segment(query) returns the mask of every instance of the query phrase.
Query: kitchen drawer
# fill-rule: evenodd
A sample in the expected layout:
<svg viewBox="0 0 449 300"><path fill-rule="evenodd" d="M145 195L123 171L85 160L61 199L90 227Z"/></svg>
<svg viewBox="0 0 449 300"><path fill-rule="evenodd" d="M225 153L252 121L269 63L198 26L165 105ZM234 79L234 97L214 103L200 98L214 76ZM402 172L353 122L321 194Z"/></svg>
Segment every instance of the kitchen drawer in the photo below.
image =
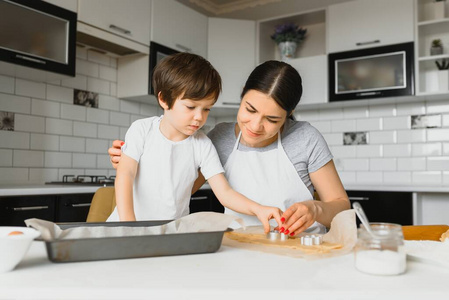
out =
<svg viewBox="0 0 449 300"><path fill-rule="evenodd" d="M45 220L53 221L55 213L55 196L44 195L42 196L28 196L6 197L0 197L0 225L5 226L25 226L24 220L31 218L37 218Z"/></svg>
<svg viewBox="0 0 449 300"><path fill-rule="evenodd" d="M55 222L85 222L89 211L92 199L94 194L90 193L88 194L81 194L61 195L57 197L56 206L56 215Z"/></svg>
<svg viewBox="0 0 449 300"><path fill-rule="evenodd" d="M210 189L202 189L204 190L199 190L191 196L190 207L190 213L193 213L203 211L211 211L224 213L224 209L223 207Z"/></svg>
<svg viewBox="0 0 449 300"><path fill-rule="evenodd" d="M370 222L382 222L395 223L403 225L413 225L413 207L412 192L388 192L366 191L347 191L351 203L355 201L359 202L364 210ZM357 218L357 223L359 226L360 222Z"/></svg>

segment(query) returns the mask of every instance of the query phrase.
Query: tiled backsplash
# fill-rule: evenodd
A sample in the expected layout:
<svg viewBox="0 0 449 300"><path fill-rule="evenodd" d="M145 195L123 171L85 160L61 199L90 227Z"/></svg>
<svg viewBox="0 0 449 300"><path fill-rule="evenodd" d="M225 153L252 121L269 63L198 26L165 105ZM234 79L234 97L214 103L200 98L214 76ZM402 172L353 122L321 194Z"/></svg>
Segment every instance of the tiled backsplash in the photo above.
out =
<svg viewBox="0 0 449 300"><path fill-rule="evenodd" d="M322 133L330 147L340 176L344 184L351 185L410 185L443 186L449 185L449 96L448 100L428 101L411 103L387 104L343 108L325 109L306 111L299 110L295 115L297 119L308 121ZM344 134L365 132L367 139L367 144L345 143ZM416 125L418 120L424 120L422 124Z"/></svg>

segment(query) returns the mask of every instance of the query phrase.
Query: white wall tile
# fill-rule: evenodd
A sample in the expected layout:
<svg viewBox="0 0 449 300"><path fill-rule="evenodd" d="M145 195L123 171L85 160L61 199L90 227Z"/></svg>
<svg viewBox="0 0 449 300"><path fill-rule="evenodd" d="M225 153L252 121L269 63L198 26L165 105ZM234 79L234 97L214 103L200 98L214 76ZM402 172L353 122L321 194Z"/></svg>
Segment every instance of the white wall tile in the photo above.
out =
<svg viewBox="0 0 449 300"><path fill-rule="evenodd" d="M123 100L121 101L120 102L120 111L122 112L135 114L139 114L140 110L140 103L129 101Z"/></svg>
<svg viewBox="0 0 449 300"><path fill-rule="evenodd" d="M94 62L108 66L110 65L110 57L104 54L98 52L94 50L88 50L87 55L87 57L88 61L93 62Z"/></svg>
<svg viewBox="0 0 449 300"><path fill-rule="evenodd" d="M58 86L51 85L47 85L47 100L51 100L61 102L73 104L74 94L74 90L71 88L62 87Z"/></svg>
<svg viewBox="0 0 449 300"><path fill-rule="evenodd" d="M440 143L422 143L420 144L413 144L412 147L412 155L415 156L440 156L442 153L442 144Z"/></svg>
<svg viewBox="0 0 449 300"><path fill-rule="evenodd" d="M76 77L71 78L63 79L61 83L62 86L74 89L83 90L87 90L87 77L83 75L77 74Z"/></svg>
<svg viewBox="0 0 449 300"><path fill-rule="evenodd" d="M331 131L334 132L351 132L356 131L356 121L354 120L334 120L336 121L331 121Z"/></svg>
<svg viewBox="0 0 449 300"><path fill-rule="evenodd" d="M86 149L85 144L85 138L69 137L65 136L61 136L60 139L60 151L63 152L85 152Z"/></svg>
<svg viewBox="0 0 449 300"><path fill-rule="evenodd" d="M356 183L356 172L353 172L339 171L338 174L344 186L345 185L352 184Z"/></svg>
<svg viewBox="0 0 449 300"><path fill-rule="evenodd" d="M99 75L99 67L97 64L93 64L81 59L77 59L76 62L76 73L90 77L98 77Z"/></svg>
<svg viewBox="0 0 449 300"><path fill-rule="evenodd" d="M411 158L398 158L398 170L401 171L425 171L426 169L426 159L423 157L415 157Z"/></svg>
<svg viewBox="0 0 449 300"><path fill-rule="evenodd" d="M140 115L134 115L134 114L130 116L130 124L131 124L136 121L140 119L143 119L144 117ZM204 129L205 129L209 127L212 128L215 126L210 124L207 124L207 123L201 128ZM207 120L209 121L209 117ZM213 124L215 124L214 122Z"/></svg>
<svg viewBox="0 0 449 300"><path fill-rule="evenodd" d="M108 95L110 92L110 83L107 81L99 79L93 78L88 78L88 86L87 90L92 92L96 92L102 94Z"/></svg>
<svg viewBox="0 0 449 300"><path fill-rule="evenodd" d="M415 115L419 115L426 114L426 108L425 103L421 102L416 102L418 103L407 103L397 104L397 115L400 116Z"/></svg>
<svg viewBox="0 0 449 300"><path fill-rule="evenodd" d="M383 176L382 172L357 172L356 175L357 183L362 184L379 184L383 183Z"/></svg>
<svg viewBox="0 0 449 300"><path fill-rule="evenodd" d="M449 143L443 143L443 155L449 155Z"/></svg>
<svg viewBox="0 0 449 300"><path fill-rule="evenodd" d="M40 133L44 133L45 131L45 118L43 117L31 116L29 115L15 114L15 131L34 132Z"/></svg>
<svg viewBox="0 0 449 300"><path fill-rule="evenodd" d="M40 98L44 99L45 98L46 84L16 78L15 94L22 96L24 96Z"/></svg>
<svg viewBox="0 0 449 300"><path fill-rule="evenodd" d="M323 134L323 133L327 133L331 132L331 122L329 121L310 121L309 123L319 131ZM341 138L341 133L340 136Z"/></svg>
<svg viewBox="0 0 449 300"><path fill-rule="evenodd" d="M75 121L73 125L73 134L74 136L91 137L97 137L97 133L98 129L97 124L79 122Z"/></svg>
<svg viewBox="0 0 449 300"><path fill-rule="evenodd" d="M4 111L29 114L31 109L31 102L30 98L27 98L19 96L4 94L0 94L0 111Z"/></svg>
<svg viewBox="0 0 449 300"><path fill-rule="evenodd" d="M369 109L369 117L385 117L396 116L397 111L396 106L397 105L391 104L387 104L389 105L384 105L370 106Z"/></svg>
<svg viewBox="0 0 449 300"><path fill-rule="evenodd" d="M110 111L110 124L114 125L123 126L129 126L131 125L130 120L130 115L126 113L122 113Z"/></svg>
<svg viewBox="0 0 449 300"><path fill-rule="evenodd" d="M397 133L397 142L400 143L414 143L425 142L426 140L426 130L424 129L415 129L411 130L398 130Z"/></svg>
<svg viewBox="0 0 449 300"><path fill-rule="evenodd" d="M383 156L386 157L407 157L411 156L411 145L409 144L400 144L396 145L383 145Z"/></svg>
<svg viewBox="0 0 449 300"><path fill-rule="evenodd" d="M411 172L383 172L383 183L387 185L410 185L412 182L412 177Z"/></svg>
<svg viewBox="0 0 449 300"><path fill-rule="evenodd" d="M0 183L4 184L15 183L13 184L20 183L26 183L28 180L28 174L29 176L28 168L0 168Z"/></svg>
<svg viewBox="0 0 449 300"><path fill-rule="evenodd" d="M356 145L356 155L358 158L367 157L365 158L377 157L381 157L382 155L382 145Z"/></svg>
<svg viewBox="0 0 449 300"><path fill-rule="evenodd" d="M31 113L34 115L45 116L49 117L58 118L60 117L60 103L55 102L51 101L35 99L31 99Z"/></svg>
<svg viewBox="0 0 449 300"><path fill-rule="evenodd" d="M83 46L78 46L77 44L76 51L76 56L77 58L81 58L85 60L87 60L87 48Z"/></svg>
<svg viewBox="0 0 449 300"><path fill-rule="evenodd" d="M445 157L428 157L427 160L427 170L430 171L448 171L449 169L449 157L447 156Z"/></svg>
<svg viewBox="0 0 449 300"><path fill-rule="evenodd" d="M395 158L371 158L370 161L370 168L369 166L370 171L393 171L397 170L397 159Z"/></svg>
<svg viewBox="0 0 449 300"><path fill-rule="evenodd" d="M449 112L449 102L448 100L444 100L442 101L433 101L427 102L427 114Z"/></svg>
<svg viewBox="0 0 449 300"><path fill-rule="evenodd" d="M444 171L443 174L443 185L448 186L449 186L449 171Z"/></svg>
<svg viewBox="0 0 449 300"><path fill-rule="evenodd" d="M66 119L80 121L86 121L86 107L78 105L68 104L61 104L61 118Z"/></svg>
<svg viewBox="0 0 449 300"><path fill-rule="evenodd" d="M331 146L331 150L333 155L337 158L355 158L356 156L356 146L352 145L348 145L346 146Z"/></svg>
<svg viewBox="0 0 449 300"><path fill-rule="evenodd" d="M99 94L99 104L98 108L103 109L110 110L119 111L120 105L120 100L114 97Z"/></svg>
<svg viewBox="0 0 449 300"><path fill-rule="evenodd" d="M73 156L73 167L76 168L91 168L95 166L96 166L96 155L94 154L86 154L74 153Z"/></svg>
<svg viewBox="0 0 449 300"><path fill-rule="evenodd" d="M369 136L369 144L391 144L396 143L396 131L370 131Z"/></svg>
<svg viewBox="0 0 449 300"><path fill-rule="evenodd" d="M45 167L48 168L68 168L72 166L72 154L70 153L56 152L45 152L44 157Z"/></svg>
<svg viewBox="0 0 449 300"><path fill-rule="evenodd" d="M89 153L98 153L103 154L107 153L107 149L111 146L110 145L108 140L92 139L88 139L90 138L86 139L86 152Z"/></svg>
<svg viewBox="0 0 449 300"><path fill-rule="evenodd" d="M404 129L410 129L411 127L411 120L409 116L404 116L406 117L391 117L383 118L383 124L382 128L385 130Z"/></svg>
<svg viewBox="0 0 449 300"><path fill-rule="evenodd" d="M359 131L364 131L381 130L382 128L382 119L380 118L368 118L364 119L357 119L356 122L356 130Z"/></svg>
<svg viewBox="0 0 449 300"><path fill-rule="evenodd" d="M100 65L99 68L99 78L113 82L117 82L117 70L116 68L112 68L108 66Z"/></svg>
<svg viewBox="0 0 449 300"><path fill-rule="evenodd" d="M87 108L87 120L88 122L97 123L109 124L109 111L95 108Z"/></svg>
<svg viewBox="0 0 449 300"><path fill-rule="evenodd" d="M319 113L319 120L337 120L342 119L344 118L343 111L341 108L335 108L337 109L320 110ZM299 120L301 120L300 118Z"/></svg>
<svg viewBox="0 0 449 300"><path fill-rule="evenodd" d="M58 151L59 149L59 138L61 138L57 135L37 134L31 134L31 143L30 148L34 150Z"/></svg>
<svg viewBox="0 0 449 300"><path fill-rule="evenodd" d="M111 82L110 85L110 95L114 97L117 97L117 84L113 82Z"/></svg>
<svg viewBox="0 0 449 300"><path fill-rule="evenodd" d="M124 127L120 127L120 131L119 138L121 140L125 140L126 133L128 129L126 126L126 128Z"/></svg>
<svg viewBox="0 0 449 300"><path fill-rule="evenodd" d="M162 114L161 109L159 106L155 105L141 104L140 110L140 114L146 116L159 116Z"/></svg>
<svg viewBox="0 0 449 300"><path fill-rule="evenodd" d="M40 168L30 168L29 173L29 181L35 183L42 184L46 182L57 181L58 181L58 169Z"/></svg>
<svg viewBox="0 0 449 300"><path fill-rule="evenodd" d="M108 170L108 176L116 176L116 170L112 168Z"/></svg>
<svg viewBox="0 0 449 300"><path fill-rule="evenodd" d="M10 167L12 166L13 158L13 150L7 149L0 149L0 167Z"/></svg>
<svg viewBox="0 0 449 300"><path fill-rule="evenodd" d="M102 175L106 176L108 174L108 170L106 169L99 168L97 169L85 169L85 175Z"/></svg>
<svg viewBox="0 0 449 300"><path fill-rule="evenodd" d="M115 126L99 125L98 126L98 137L104 139L117 139L117 138L119 135L119 127Z"/></svg>
<svg viewBox="0 0 449 300"><path fill-rule="evenodd" d="M368 109L367 107L349 107L347 108L343 108L343 117L346 119L353 119L366 118L369 116Z"/></svg>
<svg viewBox="0 0 449 300"><path fill-rule="evenodd" d="M0 136L1 146L2 148L15 149L29 149L30 143L30 133L17 132L0 130Z"/></svg>
<svg viewBox="0 0 449 300"><path fill-rule="evenodd" d="M46 128L45 132L51 134L72 135L73 129L73 122L71 121L58 119L48 118L46 120Z"/></svg>
<svg viewBox="0 0 449 300"><path fill-rule="evenodd" d="M432 186L441 185L442 181L442 172L438 171L425 171L421 172L412 172L412 184L417 185L428 186Z"/></svg>
<svg viewBox="0 0 449 300"><path fill-rule="evenodd" d="M40 151L18 150L14 150L13 157L13 166L16 167L43 167L44 165L44 152Z"/></svg>
<svg viewBox="0 0 449 300"><path fill-rule="evenodd" d="M5 93L13 94L15 89L15 81L13 77L11 77L0 75L0 92Z"/></svg>
<svg viewBox="0 0 449 300"><path fill-rule="evenodd" d="M85 173L84 169L64 168L62 169L58 169L58 176L59 180L62 180L63 176L66 175L72 175L76 176L81 175L85 175Z"/></svg>
<svg viewBox="0 0 449 300"><path fill-rule="evenodd" d="M356 159L344 158L346 159L341 159L344 170L345 171L365 171L369 170L369 159L358 158Z"/></svg>
<svg viewBox="0 0 449 300"><path fill-rule="evenodd" d="M427 140L430 141L449 141L449 129L428 129L427 132Z"/></svg>
<svg viewBox="0 0 449 300"><path fill-rule="evenodd" d="M343 142L342 133L324 133L322 134L328 145L343 145Z"/></svg>
<svg viewBox="0 0 449 300"><path fill-rule="evenodd" d="M445 127L449 127L449 114L444 114L442 117L442 126Z"/></svg>
<svg viewBox="0 0 449 300"><path fill-rule="evenodd" d="M112 168L112 166L110 162L110 158L109 155L105 154L107 155L97 155L97 168L107 169Z"/></svg>

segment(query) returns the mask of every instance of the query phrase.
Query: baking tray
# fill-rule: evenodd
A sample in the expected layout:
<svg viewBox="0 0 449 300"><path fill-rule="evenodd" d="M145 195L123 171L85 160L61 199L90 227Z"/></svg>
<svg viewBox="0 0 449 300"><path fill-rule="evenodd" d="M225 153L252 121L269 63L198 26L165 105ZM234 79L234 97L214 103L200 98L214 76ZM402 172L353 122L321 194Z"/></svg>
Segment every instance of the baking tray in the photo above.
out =
<svg viewBox="0 0 449 300"><path fill-rule="evenodd" d="M178 234L154 235L119 237L97 238L68 239L49 241L45 241L48 257L50 261L57 263L90 261L137 258L147 257L210 253L216 252L220 247L222 242L224 231L211 232L186 233ZM141 227L150 226L159 226L171 221L170 219L165 221L112 222L90 223L61 223L57 225L62 229L66 229L83 226L108 226L112 227L121 226Z"/></svg>

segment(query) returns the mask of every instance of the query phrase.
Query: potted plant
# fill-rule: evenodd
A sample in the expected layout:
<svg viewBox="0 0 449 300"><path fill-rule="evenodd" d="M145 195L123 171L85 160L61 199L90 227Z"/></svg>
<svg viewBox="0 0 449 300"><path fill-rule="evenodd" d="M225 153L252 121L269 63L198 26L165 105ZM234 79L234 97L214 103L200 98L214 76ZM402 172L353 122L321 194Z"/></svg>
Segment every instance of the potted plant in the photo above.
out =
<svg viewBox="0 0 449 300"><path fill-rule="evenodd" d="M440 61L435 61L436 64L439 71L438 72L438 78L439 90L442 91L447 92L449 89L449 59L444 59Z"/></svg>
<svg viewBox="0 0 449 300"><path fill-rule="evenodd" d="M445 18L445 1L447 0L435 0L434 3L434 18L437 19Z"/></svg>
<svg viewBox="0 0 449 300"><path fill-rule="evenodd" d="M294 58L297 46L306 38L307 29L301 28L297 25L292 23L287 23L276 26L274 34L270 36L278 45L280 50L281 56L281 60L285 60L290 58Z"/></svg>
<svg viewBox="0 0 449 300"><path fill-rule="evenodd" d="M433 55L439 55L443 54L443 45L441 39L434 39L432 42L430 50L430 54Z"/></svg>

